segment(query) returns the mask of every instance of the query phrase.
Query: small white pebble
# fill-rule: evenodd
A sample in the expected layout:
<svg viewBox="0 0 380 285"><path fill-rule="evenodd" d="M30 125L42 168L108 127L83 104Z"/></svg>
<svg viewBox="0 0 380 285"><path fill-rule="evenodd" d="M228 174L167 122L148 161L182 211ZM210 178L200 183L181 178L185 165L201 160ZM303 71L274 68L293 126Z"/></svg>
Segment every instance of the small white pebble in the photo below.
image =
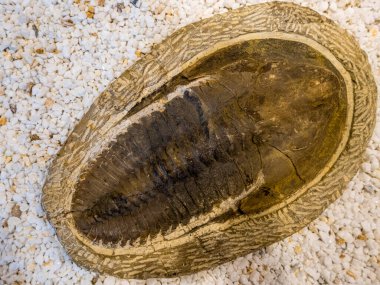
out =
<svg viewBox="0 0 380 285"><path fill-rule="evenodd" d="M20 218L11 216L11 217L8 218L7 222L9 230L9 231L13 231L17 225L19 225L21 221Z"/></svg>
<svg viewBox="0 0 380 285"><path fill-rule="evenodd" d="M338 236L344 240L344 241L348 243L352 243L354 240L354 239L351 233L350 233L346 231L340 231L338 234Z"/></svg>
<svg viewBox="0 0 380 285"><path fill-rule="evenodd" d="M327 1L320 1L319 4L318 8L322 11L326 11L328 9L329 5Z"/></svg>

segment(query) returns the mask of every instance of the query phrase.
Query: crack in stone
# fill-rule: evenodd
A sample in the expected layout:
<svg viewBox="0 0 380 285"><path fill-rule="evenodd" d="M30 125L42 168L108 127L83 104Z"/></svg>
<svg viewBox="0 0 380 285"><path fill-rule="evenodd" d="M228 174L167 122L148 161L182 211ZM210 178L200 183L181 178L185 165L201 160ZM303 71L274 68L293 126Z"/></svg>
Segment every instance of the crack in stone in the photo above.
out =
<svg viewBox="0 0 380 285"><path fill-rule="evenodd" d="M255 145L259 155L260 161L260 166L261 164L260 170L263 170L263 164L262 155L258 144L253 140L252 139L252 143Z"/></svg>
<svg viewBox="0 0 380 285"><path fill-rule="evenodd" d="M253 141L255 140L253 137L252 141L256 146L260 156L261 166L261 170L262 168L262 158L261 153L259 149L259 144L265 144L275 149L287 158L291 163L295 172L296 176L304 183L306 183L306 182L301 176L299 173L297 168L292 158L287 154L277 147L273 145L263 141L259 139L259 141L257 142ZM249 118L255 123L251 115L240 105L238 100L236 100L237 104L242 111L246 113Z"/></svg>
<svg viewBox="0 0 380 285"><path fill-rule="evenodd" d="M307 183L306 182L301 176L299 173L297 168L294 162L290 156L277 147L273 145L266 142L262 142L265 144L275 149L287 158L291 163L294 169L296 175L303 183Z"/></svg>

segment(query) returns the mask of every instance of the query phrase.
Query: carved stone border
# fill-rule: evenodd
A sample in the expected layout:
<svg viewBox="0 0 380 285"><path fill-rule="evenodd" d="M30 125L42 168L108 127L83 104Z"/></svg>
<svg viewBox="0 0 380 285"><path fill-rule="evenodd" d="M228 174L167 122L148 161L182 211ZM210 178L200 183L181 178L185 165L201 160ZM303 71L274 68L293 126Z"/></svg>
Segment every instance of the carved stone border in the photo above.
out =
<svg viewBox="0 0 380 285"><path fill-rule="evenodd" d="M288 3L271 2L247 7L225 13L187 26L174 33L162 43L154 47L151 53L136 63L111 84L96 100L79 124L75 128L54 161L44 187L42 201L51 223L55 228L60 241L74 261L89 269L125 278L167 277L191 273L209 268L243 255L284 238L299 230L317 217L331 203L339 197L346 184L355 174L362 160L362 155L372 133L375 121L376 101L376 88L366 56L353 37L330 20L307 8ZM76 233L71 216L71 197L81 172L104 146L105 137L112 137L116 132L116 127L132 107L158 87L164 84L190 62L196 61L202 54L225 43L253 34L268 34L268 38L286 35L294 40L300 39L310 45L322 45L328 52L322 54L330 53L342 67L343 71L351 80L353 100L351 104L353 115L346 142L342 143L342 150L327 173L323 175L315 185L281 204L267 210L259 215L247 215L237 221L233 221L222 231L215 230L205 231L183 242L162 237L160 241L151 242L143 246L138 245L117 251L104 245L93 244Z"/></svg>

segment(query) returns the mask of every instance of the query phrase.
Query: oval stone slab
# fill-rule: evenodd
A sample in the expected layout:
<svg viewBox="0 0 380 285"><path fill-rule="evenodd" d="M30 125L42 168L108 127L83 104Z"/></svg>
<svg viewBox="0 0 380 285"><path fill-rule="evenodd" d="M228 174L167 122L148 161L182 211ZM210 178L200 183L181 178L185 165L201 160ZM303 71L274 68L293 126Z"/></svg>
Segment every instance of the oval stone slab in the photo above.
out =
<svg viewBox="0 0 380 285"><path fill-rule="evenodd" d="M44 188L43 205L63 244L75 261L91 269L123 277L142 278L185 274L208 268L290 235L318 216L325 207L334 200L358 168L362 153L373 128L375 112L375 87L366 58L351 37L331 22L312 11L292 4L271 3L257 5L214 17L184 28L174 34L115 81L97 100L73 132L55 160ZM329 40L334 33L339 33L339 39ZM272 21L262 22L263 17ZM310 31L317 24L318 30Z"/></svg>

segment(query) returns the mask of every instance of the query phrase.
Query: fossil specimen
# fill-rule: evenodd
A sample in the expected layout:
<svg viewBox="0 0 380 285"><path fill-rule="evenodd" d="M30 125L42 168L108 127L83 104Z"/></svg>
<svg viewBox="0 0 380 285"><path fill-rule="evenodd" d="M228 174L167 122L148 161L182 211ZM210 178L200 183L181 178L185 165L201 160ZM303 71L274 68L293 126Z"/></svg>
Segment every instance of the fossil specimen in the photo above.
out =
<svg viewBox="0 0 380 285"><path fill-rule="evenodd" d="M366 57L352 37L329 20L310 10L293 4L272 2L248 7L210 18L180 29L129 69L103 92L74 130L53 163L43 191L43 205L63 245L77 263L91 269L123 277L141 278L187 274L214 266L281 239L300 229L319 215L340 193L357 169L374 124L376 87Z"/></svg>

